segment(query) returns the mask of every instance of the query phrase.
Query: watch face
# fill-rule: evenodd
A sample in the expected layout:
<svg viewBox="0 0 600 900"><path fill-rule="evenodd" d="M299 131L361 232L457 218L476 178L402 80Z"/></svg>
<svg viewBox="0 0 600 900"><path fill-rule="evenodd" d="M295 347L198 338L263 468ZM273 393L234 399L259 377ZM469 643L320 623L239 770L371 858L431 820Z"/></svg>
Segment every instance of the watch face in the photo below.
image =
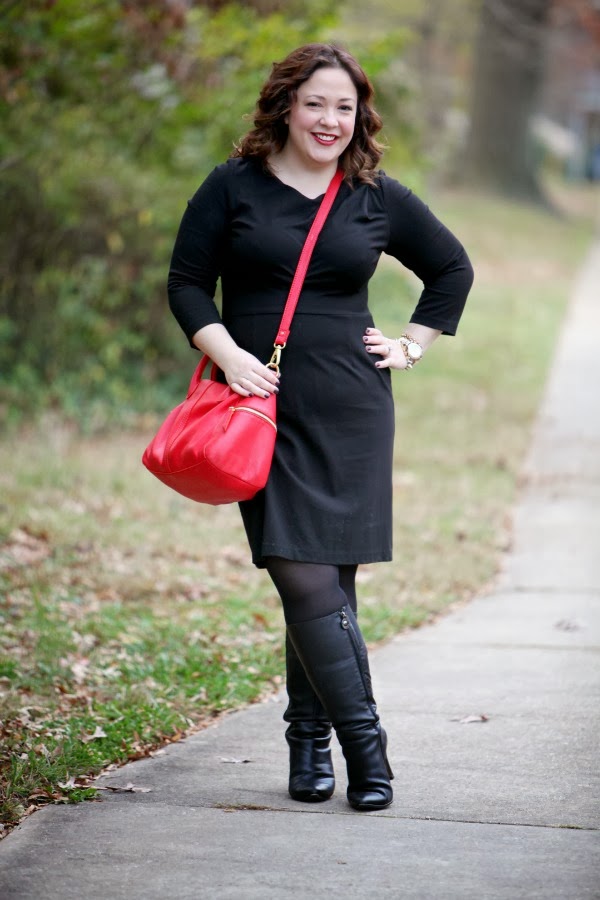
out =
<svg viewBox="0 0 600 900"><path fill-rule="evenodd" d="M409 342L406 348L409 357L413 360L418 360L421 358L423 351L419 344L415 342Z"/></svg>

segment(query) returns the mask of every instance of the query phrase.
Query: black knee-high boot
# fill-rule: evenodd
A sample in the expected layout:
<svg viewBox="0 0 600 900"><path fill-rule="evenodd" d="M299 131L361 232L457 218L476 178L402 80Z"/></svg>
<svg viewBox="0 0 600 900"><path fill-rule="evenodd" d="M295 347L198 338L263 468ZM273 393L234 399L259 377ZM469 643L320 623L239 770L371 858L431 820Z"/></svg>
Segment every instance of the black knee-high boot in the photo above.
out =
<svg viewBox="0 0 600 900"><path fill-rule="evenodd" d="M335 786L334 774L330 748L331 723L307 676L287 633L286 635L286 656L287 688L289 703L283 717L289 724L286 733L290 759L289 792L293 799L306 802L318 802L327 800L332 796Z"/></svg>
<svg viewBox="0 0 600 900"><path fill-rule="evenodd" d="M366 645L350 607L344 607L325 617L305 622L288 625L288 633L304 669L334 726L346 760L348 776L347 796L350 805L359 810L374 810L386 808L392 802L393 794L390 782L393 777L386 755L387 737L380 724L373 696Z"/></svg>

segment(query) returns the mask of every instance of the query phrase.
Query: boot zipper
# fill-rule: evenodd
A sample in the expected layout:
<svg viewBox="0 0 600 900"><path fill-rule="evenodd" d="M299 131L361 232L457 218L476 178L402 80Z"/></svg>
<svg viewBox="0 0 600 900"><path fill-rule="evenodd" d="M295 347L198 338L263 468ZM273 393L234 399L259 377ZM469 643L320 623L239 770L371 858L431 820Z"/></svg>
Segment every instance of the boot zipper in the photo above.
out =
<svg viewBox="0 0 600 900"><path fill-rule="evenodd" d="M368 704L378 721L380 720L376 712L376 708L371 700L372 692L367 683L363 669L362 658L354 630L347 616L345 606L340 611L341 627L348 632L362 684Z"/></svg>
<svg viewBox="0 0 600 900"><path fill-rule="evenodd" d="M394 776L387 758L387 735L384 743L383 730L381 729L379 717L377 713L376 706L372 701L372 691L368 688L363 668L361 655L355 633L346 612L346 608L342 607L339 613L340 617L340 624L343 629L348 631L360 677L363 685L368 706L376 720L375 724L379 729L379 744L384 762L391 782Z"/></svg>

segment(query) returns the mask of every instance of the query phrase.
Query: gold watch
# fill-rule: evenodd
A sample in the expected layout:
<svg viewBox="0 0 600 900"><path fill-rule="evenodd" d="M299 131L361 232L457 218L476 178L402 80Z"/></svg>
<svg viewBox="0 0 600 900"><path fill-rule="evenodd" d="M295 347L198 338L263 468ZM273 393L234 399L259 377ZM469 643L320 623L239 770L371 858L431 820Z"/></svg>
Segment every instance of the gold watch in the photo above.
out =
<svg viewBox="0 0 600 900"><path fill-rule="evenodd" d="M424 352L421 344L414 339L409 333L403 333L400 338L397 339L403 350L407 363L407 368L412 368L422 357Z"/></svg>

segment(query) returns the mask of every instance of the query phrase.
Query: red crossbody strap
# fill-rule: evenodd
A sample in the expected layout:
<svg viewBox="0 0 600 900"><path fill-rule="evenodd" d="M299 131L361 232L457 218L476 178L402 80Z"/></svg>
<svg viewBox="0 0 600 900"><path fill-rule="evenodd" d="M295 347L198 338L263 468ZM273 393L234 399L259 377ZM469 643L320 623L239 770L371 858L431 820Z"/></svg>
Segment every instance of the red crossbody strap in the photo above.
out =
<svg viewBox="0 0 600 900"><path fill-rule="evenodd" d="M332 206L344 177L344 172L339 168L330 182L304 244L297 266L274 344L276 348L284 348L290 331L291 323L310 261L317 239Z"/></svg>

